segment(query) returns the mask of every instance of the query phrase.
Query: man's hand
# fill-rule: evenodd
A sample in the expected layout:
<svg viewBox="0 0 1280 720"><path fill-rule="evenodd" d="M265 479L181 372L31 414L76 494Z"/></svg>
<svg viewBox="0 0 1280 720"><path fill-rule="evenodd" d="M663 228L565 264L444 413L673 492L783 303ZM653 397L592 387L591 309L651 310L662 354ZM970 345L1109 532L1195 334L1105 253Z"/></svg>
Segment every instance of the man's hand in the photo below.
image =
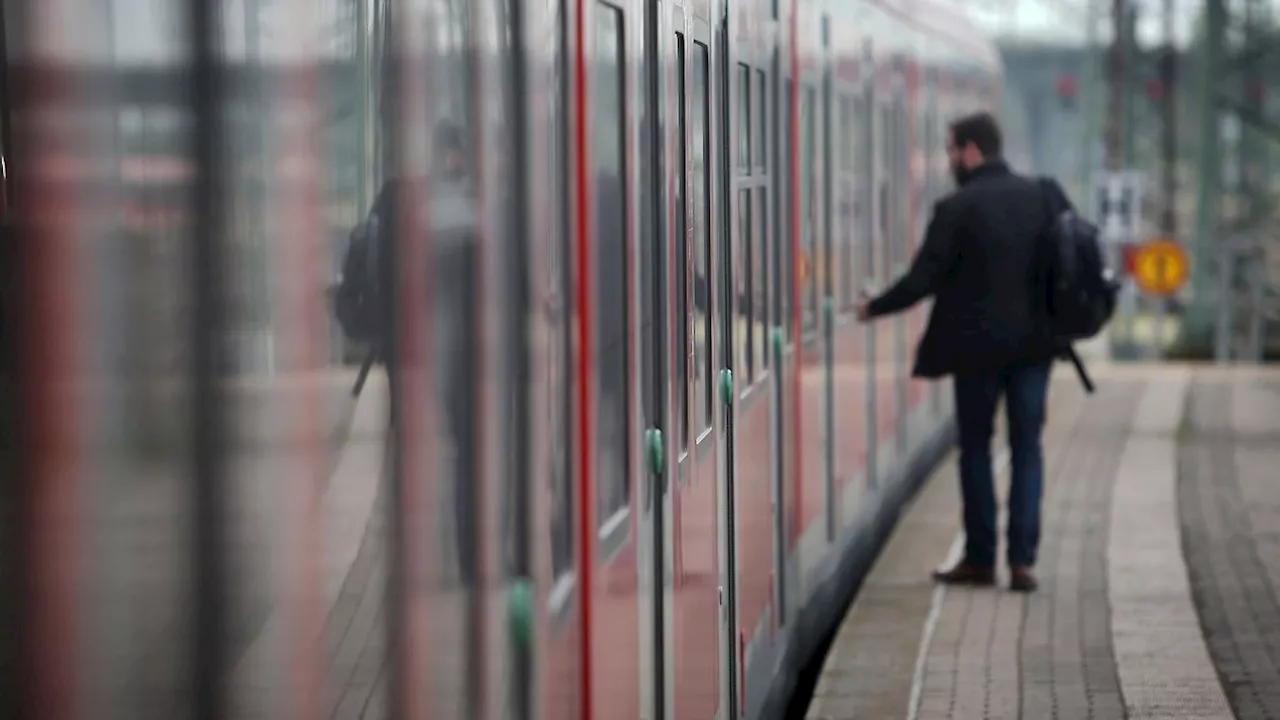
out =
<svg viewBox="0 0 1280 720"><path fill-rule="evenodd" d="M856 316L859 322L866 323L871 319L869 307L871 301L873 297L869 291L864 290L861 294L855 306Z"/></svg>

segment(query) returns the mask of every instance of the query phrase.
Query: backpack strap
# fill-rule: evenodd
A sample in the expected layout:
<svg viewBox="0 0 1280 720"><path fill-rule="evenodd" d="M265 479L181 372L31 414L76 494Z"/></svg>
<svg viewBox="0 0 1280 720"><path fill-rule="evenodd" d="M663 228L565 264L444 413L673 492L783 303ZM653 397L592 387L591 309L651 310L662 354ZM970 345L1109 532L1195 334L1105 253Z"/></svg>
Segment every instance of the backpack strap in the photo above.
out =
<svg viewBox="0 0 1280 720"><path fill-rule="evenodd" d="M1053 179L1049 177L1038 177L1037 181L1041 188L1046 207L1047 222L1045 232L1046 239L1052 236L1054 224L1063 213L1074 212L1074 208L1059 184ZM1064 343L1060 351L1073 365L1086 393L1093 394L1095 390L1095 386L1083 361L1070 343Z"/></svg>
<svg viewBox="0 0 1280 720"><path fill-rule="evenodd" d="M1078 376L1087 394L1094 394L1095 387L1082 360L1076 352L1073 346L1068 345L1065 351L1075 368Z"/></svg>

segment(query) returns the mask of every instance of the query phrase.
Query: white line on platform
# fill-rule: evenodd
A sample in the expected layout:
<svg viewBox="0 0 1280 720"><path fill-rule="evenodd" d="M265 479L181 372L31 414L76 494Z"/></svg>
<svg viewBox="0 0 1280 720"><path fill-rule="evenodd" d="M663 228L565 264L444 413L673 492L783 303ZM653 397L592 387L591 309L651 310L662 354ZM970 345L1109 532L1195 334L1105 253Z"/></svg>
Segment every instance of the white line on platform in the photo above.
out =
<svg viewBox="0 0 1280 720"><path fill-rule="evenodd" d="M914 668L907 716L909 720L917 720L922 694L928 654L937 625L939 621L947 587L939 583L934 590L931 601L930 610L925 622ZM962 530L952 542L942 567L950 568L959 561L963 550L965 537ZM993 475L998 479L1007 468L1010 460L1010 452L1006 449L999 452L993 460Z"/></svg>

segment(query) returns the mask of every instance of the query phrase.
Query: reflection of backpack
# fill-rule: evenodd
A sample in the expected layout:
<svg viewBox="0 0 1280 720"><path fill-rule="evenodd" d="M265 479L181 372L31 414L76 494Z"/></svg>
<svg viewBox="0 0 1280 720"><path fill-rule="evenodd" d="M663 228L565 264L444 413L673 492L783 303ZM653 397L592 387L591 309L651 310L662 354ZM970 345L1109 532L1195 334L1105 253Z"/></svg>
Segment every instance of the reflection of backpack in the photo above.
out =
<svg viewBox="0 0 1280 720"><path fill-rule="evenodd" d="M352 228L334 296L334 313L345 336L352 341L367 343L378 339L381 321L378 310L378 302L381 289L378 277L378 223L375 217Z"/></svg>
<svg viewBox="0 0 1280 720"><path fill-rule="evenodd" d="M1046 235L1048 286L1048 314L1051 331L1056 344L1065 348L1087 389L1092 391L1092 385L1079 358L1071 347L1071 343L1090 338L1098 334L1110 320L1116 307L1119 286L1106 262L1098 228L1076 214L1058 184L1048 179L1041 181L1049 200L1051 219Z"/></svg>

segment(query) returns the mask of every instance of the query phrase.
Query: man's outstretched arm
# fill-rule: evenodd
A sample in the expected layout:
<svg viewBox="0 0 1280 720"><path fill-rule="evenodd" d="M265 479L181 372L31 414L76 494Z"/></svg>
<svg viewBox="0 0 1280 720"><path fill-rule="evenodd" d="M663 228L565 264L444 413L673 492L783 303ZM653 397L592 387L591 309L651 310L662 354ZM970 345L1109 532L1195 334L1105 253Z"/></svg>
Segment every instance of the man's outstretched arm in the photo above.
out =
<svg viewBox="0 0 1280 720"><path fill-rule="evenodd" d="M867 317L873 317L895 313L906 309L935 292L941 280L953 267L957 250L954 240L958 212L953 200L943 200L936 204L922 245L906 274L881 295L867 303Z"/></svg>

